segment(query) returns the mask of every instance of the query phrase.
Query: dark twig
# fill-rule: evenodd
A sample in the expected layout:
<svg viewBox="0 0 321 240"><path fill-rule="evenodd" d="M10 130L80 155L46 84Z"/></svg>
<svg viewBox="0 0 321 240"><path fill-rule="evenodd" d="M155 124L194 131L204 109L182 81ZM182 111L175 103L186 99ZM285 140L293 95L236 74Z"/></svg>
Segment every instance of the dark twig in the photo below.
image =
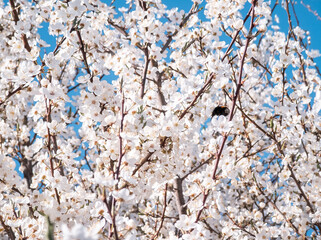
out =
<svg viewBox="0 0 321 240"><path fill-rule="evenodd" d="M117 30L123 35L126 37L128 37L128 33L127 33L125 28L123 27L121 27L114 23L112 20L109 19L107 20L109 24Z"/></svg>
<svg viewBox="0 0 321 240"><path fill-rule="evenodd" d="M19 19L18 13L15 5L14 0L9 0L12 11L13 18L15 22L16 25L18 23ZM22 39L24 44L24 48L29 52L31 51L31 48L27 39L26 35L23 33L22 32L21 37Z"/></svg>
<svg viewBox="0 0 321 240"><path fill-rule="evenodd" d="M2 102L0 102L0 106L6 102L6 100L7 100L12 96L17 93L25 87L25 85L20 85L20 86L16 88L16 89L11 92L8 93L8 94Z"/></svg>
<svg viewBox="0 0 321 240"><path fill-rule="evenodd" d="M181 120L187 113L196 103L197 101L207 88L212 82L213 78L214 78L215 74L212 73L209 78L204 85L199 91L197 95L195 96L193 100L190 104L182 113L179 117L179 120Z"/></svg>
<svg viewBox="0 0 321 240"><path fill-rule="evenodd" d="M297 26L299 26L299 22L294 6L294 2L293 1L289 2L291 3L292 9L293 12L297 23Z"/></svg>
<svg viewBox="0 0 321 240"><path fill-rule="evenodd" d="M156 72L157 76L157 82L156 80L157 89L159 100L159 101L162 107L163 106L167 104L167 103L165 99L164 95L162 91L162 77L164 73L164 71L160 72L158 71Z"/></svg>
<svg viewBox="0 0 321 240"><path fill-rule="evenodd" d="M161 229L162 229L165 218L165 214L167 206L167 191L168 185L166 182L165 186L164 195L164 201L162 214L161 218L161 222L159 227L157 231L152 238L152 239L156 239L159 234Z"/></svg>
<svg viewBox="0 0 321 240"><path fill-rule="evenodd" d="M232 221L234 225L240 229L242 231L243 231L253 237L255 237L255 235L250 232L247 230L246 230L244 226L242 226L239 224L233 219L228 215L230 214L226 214L228 218Z"/></svg>
<svg viewBox="0 0 321 240"><path fill-rule="evenodd" d="M166 42L162 48L160 52L163 53L169 46L173 39L173 38L179 31L187 22L192 15L200 11L200 9L197 9L198 5L199 4L194 3L189 12L183 19L179 26L179 29L178 29L173 33L169 35Z"/></svg>
<svg viewBox="0 0 321 240"><path fill-rule="evenodd" d="M119 156L118 165L116 171L116 179L119 180L120 170L121 165L123 156L124 155L123 150L123 140L121 136L122 132L123 132L124 118L125 117L124 110L124 106L125 98L124 100L124 95L122 92L121 109L121 118L120 127L118 135L119 141Z"/></svg>
<svg viewBox="0 0 321 240"><path fill-rule="evenodd" d="M144 96L144 95L146 79L148 70L148 66L150 61L149 56L148 45L143 49L145 56L145 64L143 72L143 76L141 86L141 92L140 96L142 100Z"/></svg>
<svg viewBox="0 0 321 240"><path fill-rule="evenodd" d="M233 45L236 40L238 35L241 30L242 29L238 30L234 36L234 37L225 53L222 59L223 62L224 60L228 54ZM244 25L250 15L251 12L254 7L254 6L253 4L246 16L243 21L243 25Z"/></svg>
<svg viewBox="0 0 321 240"><path fill-rule="evenodd" d="M118 231L117 232L116 221L115 214L113 214L113 212L115 200L112 196L109 197L107 202L106 192L104 189L103 194L103 201L105 204L107 208L107 210L112 220L112 226L115 240L119 240ZM112 236L112 232L110 232L110 235L108 239L110 239Z"/></svg>
<svg viewBox="0 0 321 240"><path fill-rule="evenodd" d="M54 157L52 156L51 139L53 139L55 143L56 138L51 133L49 127L47 127L47 135L48 133L47 142L47 146L50 157L49 162L50 160L50 165L51 175L53 179L54 177L54 169L55 171L54 162ZM45 99L46 108L47 114L46 119L49 124L51 121L51 100L48 100L46 97ZM56 187L54 188L57 201L60 206L60 197L57 189ZM57 150L57 144L54 144L54 151L56 154ZM48 105L47 103L48 101Z"/></svg>
<svg viewBox="0 0 321 240"><path fill-rule="evenodd" d="M76 30L80 45L80 50L82 54L85 67L85 68L87 72L90 76L90 81L93 82L93 77L89 67L87 59L87 55L85 51L85 47L80 33L80 30Z"/></svg>
<svg viewBox="0 0 321 240"><path fill-rule="evenodd" d="M15 235L11 227L5 224L5 223L2 216L0 214L0 221L2 226L7 234L7 236L8 236L10 240L15 240L15 238L16 240Z"/></svg>
<svg viewBox="0 0 321 240"><path fill-rule="evenodd" d="M313 207L303 190L301 186L300 182L296 177L294 173L293 168L289 165L288 167L291 173L291 176L296 184L302 195L310 209L311 209L312 213L315 213L314 207Z"/></svg>
<svg viewBox="0 0 321 240"><path fill-rule="evenodd" d="M176 200L176 204L178 208L179 212L179 215L185 215L187 211L187 208L185 204L185 201L183 193L183 189L182 185L183 179L178 176L177 175L174 181L174 189Z"/></svg>
<svg viewBox="0 0 321 240"><path fill-rule="evenodd" d="M55 56L58 52L58 51L62 44L66 39L66 37L62 37L58 44L56 46L53 52Z"/></svg>
<svg viewBox="0 0 321 240"><path fill-rule="evenodd" d="M213 158L214 160L214 155L211 155L208 159L201 163L196 167L187 173L182 177L180 178L183 180L191 174L196 171L200 168L206 164L208 164Z"/></svg>
<svg viewBox="0 0 321 240"><path fill-rule="evenodd" d="M132 176L136 174L136 173L149 159L153 154L155 152L148 152L148 153L140 162L136 167L133 172L132 175Z"/></svg>
<svg viewBox="0 0 321 240"><path fill-rule="evenodd" d="M252 38L252 32L254 28L255 8L256 1L253 1L252 6L251 22L249 34L248 33L247 39L241 61L238 82L235 93L233 99L231 110L230 109L229 121L233 121L232 120L234 116L234 110L236 106L236 102L238 97L239 97L240 90L243 84L242 79L243 68L244 66L247 49ZM216 177L216 173L218 165L224 146L227 139L226 133L223 137L223 141L217 157L217 161L213 172L212 178L215 179Z"/></svg>

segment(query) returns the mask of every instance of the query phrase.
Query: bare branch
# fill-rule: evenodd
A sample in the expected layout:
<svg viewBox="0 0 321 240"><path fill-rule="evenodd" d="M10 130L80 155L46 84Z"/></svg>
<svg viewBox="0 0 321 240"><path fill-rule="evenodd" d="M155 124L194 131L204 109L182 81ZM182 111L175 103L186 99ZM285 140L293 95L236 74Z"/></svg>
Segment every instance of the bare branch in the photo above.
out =
<svg viewBox="0 0 321 240"><path fill-rule="evenodd" d="M163 209L161 218L161 222L159 227L157 231L152 238L152 239L156 239L160 232L163 226L163 225L165 218L165 214L167 206L167 191L168 185L166 182L164 192L164 198Z"/></svg>
<svg viewBox="0 0 321 240"><path fill-rule="evenodd" d="M187 210L187 206L186 208L183 192L183 188L182 185L183 179L178 176L176 176L176 178L174 180L174 189L176 200L176 204L178 208L179 212L179 215L186 215Z"/></svg>
<svg viewBox="0 0 321 240"><path fill-rule="evenodd" d="M145 60L145 64L143 72L143 76L141 86L142 84L141 88L141 92L140 96L142 100L144 96L144 95L146 79L148 70L148 66L150 61L149 56L148 45L144 48Z"/></svg>

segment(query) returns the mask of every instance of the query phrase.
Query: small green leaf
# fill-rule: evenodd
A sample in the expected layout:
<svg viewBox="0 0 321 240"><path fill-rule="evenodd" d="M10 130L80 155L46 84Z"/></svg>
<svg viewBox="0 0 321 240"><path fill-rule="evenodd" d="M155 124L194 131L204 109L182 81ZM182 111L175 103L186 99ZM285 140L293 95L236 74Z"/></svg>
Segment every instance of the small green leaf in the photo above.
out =
<svg viewBox="0 0 321 240"><path fill-rule="evenodd" d="M51 222L49 217L47 214L46 219L48 224L47 239L50 240L54 240L54 223Z"/></svg>

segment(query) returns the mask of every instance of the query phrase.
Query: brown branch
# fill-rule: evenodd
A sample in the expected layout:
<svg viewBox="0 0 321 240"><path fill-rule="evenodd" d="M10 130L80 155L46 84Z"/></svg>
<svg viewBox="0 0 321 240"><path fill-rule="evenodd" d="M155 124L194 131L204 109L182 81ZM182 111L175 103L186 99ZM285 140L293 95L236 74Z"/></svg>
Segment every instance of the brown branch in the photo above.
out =
<svg viewBox="0 0 321 240"><path fill-rule="evenodd" d="M122 85L120 90L122 95L121 106L121 117L120 126L118 134L119 142L119 153L118 164L116 170L115 175L114 175L118 181L116 185L116 190L118 187L118 183L120 179L120 170L124 154L123 149L123 139L121 135L123 131L125 114L124 107L125 100L123 91L122 87ZM104 192L104 201L107 207L110 216L112 220L113 230L115 235L115 239L117 240L119 239L116 224L116 208L115 210L117 200L112 196L109 197L109 201L107 203L105 189Z"/></svg>
<svg viewBox="0 0 321 240"><path fill-rule="evenodd" d="M149 161L149 158L155 153L153 152L148 152L146 156L142 159L138 165L137 165L132 174L132 176L135 175L138 170L148 161Z"/></svg>
<svg viewBox="0 0 321 240"><path fill-rule="evenodd" d="M148 70L148 66L150 61L149 56L148 45L142 50L144 51L145 59L145 64L143 72L143 76L141 86L141 92L140 96L142 100L144 96L144 95L146 79Z"/></svg>
<svg viewBox="0 0 321 240"><path fill-rule="evenodd" d="M182 177L181 178L182 180L189 176L191 174L196 171L203 166L211 161L214 157L214 155L211 155L208 159L201 163L196 167L187 173Z"/></svg>
<svg viewBox="0 0 321 240"><path fill-rule="evenodd" d="M10 240L15 240L15 238L16 240L15 235L11 227L5 224L5 223L2 216L0 214L0 221L2 226L6 232Z"/></svg>
<svg viewBox="0 0 321 240"><path fill-rule="evenodd" d="M174 36L178 34L179 30L184 26L192 15L200 11L200 9L197 9L198 5L197 3L194 3L191 8L189 12L183 19L179 26L179 29L175 30L175 32L174 33L169 35L166 42L162 48L160 52L163 53L169 46L172 41Z"/></svg>
<svg viewBox="0 0 321 240"><path fill-rule="evenodd" d="M312 213L314 214L316 212L313 206L309 200L309 199L306 195L301 186L301 183L300 182L296 177L293 170L292 166L288 165L289 171L290 169L291 174L290 176L292 177L300 192L307 204L311 210ZM320 222L316 222L315 224L318 228L320 231L321 227L321 223Z"/></svg>
<svg viewBox="0 0 321 240"><path fill-rule="evenodd" d="M109 24L117 30L126 37L128 37L128 33L127 33L125 28L123 27L121 27L114 23L112 20L109 19L107 20Z"/></svg>
<svg viewBox="0 0 321 240"><path fill-rule="evenodd" d="M145 11L149 10L147 8L147 3L143 0L138 0L139 6Z"/></svg>
<svg viewBox="0 0 321 240"><path fill-rule="evenodd" d="M293 12L297 23L297 26L299 26L299 22L294 6L294 2L293 1L289 2L291 3L292 9Z"/></svg>
<svg viewBox="0 0 321 240"><path fill-rule="evenodd" d="M176 176L176 178L174 180L174 189L176 200L176 204L178 208L179 212L179 215L186 215L187 211L187 208L185 204L185 201L183 193L183 189L182 185L183 179L178 176Z"/></svg>
<svg viewBox="0 0 321 240"><path fill-rule="evenodd" d="M253 57L252 56L252 60L260 66L268 73L269 73L270 76L272 76L272 74L269 69L265 66L258 60Z"/></svg>
<svg viewBox="0 0 321 240"><path fill-rule="evenodd" d="M112 225L113 231L115 235L115 240L119 240L118 233L116 225L116 221L115 214L113 214L113 210L115 206L115 199L111 196L110 196L108 201L107 202L106 193L104 189L103 194L103 201L105 204L108 212L112 220ZM112 236L112 232L110 231L109 237L111 237L107 239L111 239Z"/></svg>
<svg viewBox="0 0 321 240"><path fill-rule="evenodd" d="M3 101L0 102L0 106L6 102L9 98L21 90L26 86L24 85L20 85L20 86L16 88L16 89L11 92L8 93L8 94Z"/></svg>
<svg viewBox="0 0 321 240"><path fill-rule="evenodd" d="M234 36L234 37L225 53L222 59L223 62L224 60L228 54L234 43L235 42L238 35L241 30L242 29L239 29ZM246 16L243 21L243 25L244 25L250 15L251 12L254 7L254 6L253 4Z"/></svg>
<svg viewBox="0 0 321 240"><path fill-rule="evenodd" d="M236 102L239 96L240 91L242 84L243 86L242 77L243 69L247 50L252 37L251 36L254 27L254 23L255 13L254 9L256 2L257 1L253 1L252 5L251 24L249 34L247 37L247 41L246 42L244 52L241 61L240 70L237 87L236 86L236 91L234 95L231 110L230 109L229 121L233 121L232 120L234 116L234 110L236 106ZM217 179L216 178L216 173L220 159L225 143L227 139L228 134L224 134L223 139L217 158L215 166L212 177L213 180Z"/></svg>
<svg viewBox="0 0 321 240"><path fill-rule="evenodd" d="M121 136L121 135L123 131L124 119L125 115L124 110L124 106L125 98L124 100L124 95L122 92L121 109L121 118L119 131L118 135L119 141L119 156L118 165L116 171L116 179L119 180L120 170L121 165L123 156L124 155L123 150L123 140Z"/></svg>
<svg viewBox="0 0 321 240"><path fill-rule="evenodd" d="M161 222L159 227L157 231L152 238L153 240L156 239L159 234L161 229L162 229L165 218L165 214L167 206L167 191L168 185L166 182L165 186L164 195L164 201L162 214L161 218Z"/></svg>
<svg viewBox="0 0 321 240"><path fill-rule="evenodd" d="M158 95L160 104L161 104L161 106L167 105L167 103L165 99L164 95L162 91L162 77L164 73L164 71L161 72L161 74L158 70L156 73L157 77L157 81L156 82ZM153 66L157 66L158 68L158 65L156 61L152 60L152 62Z"/></svg>
<svg viewBox="0 0 321 240"><path fill-rule="evenodd" d="M199 91L197 95L195 96L193 100L190 104L182 113L179 117L179 120L181 120L187 113L196 103L197 101L204 92L206 89L211 83L215 75L216 74L212 73L209 78L204 85Z"/></svg>
<svg viewBox="0 0 321 240"><path fill-rule="evenodd" d="M54 56L55 55L59 52L58 51L62 44L66 39L66 37L62 37L58 44L56 46L53 52Z"/></svg>
<svg viewBox="0 0 321 240"><path fill-rule="evenodd" d="M221 157L225 144L226 140L227 140L228 134L223 134L223 138L222 143L220 147L219 151L216 157L216 160L213 173L212 175L212 179L215 180L216 180L216 174L218 167Z"/></svg>
<svg viewBox="0 0 321 240"><path fill-rule="evenodd" d="M244 228L246 227L244 227L239 224L233 219L228 215L230 214L226 214L228 218L232 221L232 223L242 231L243 231L253 237L255 237L255 235L250 232L249 231Z"/></svg>
<svg viewBox="0 0 321 240"><path fill-rule="evenodd" d="M291 173L291 175L290 175L293 179L299 190L306 202L310 209L311 209L312 213L315 213L314 207L312 205L302 188L301 185L300 181L297 179L294 173L292 166L288 165L288 167Z"/></svg>
<svg viewBox="0 0 321 240"><path fill-rule="evenodd" d="M205 205L207 198L209 194L209 190L206 191L206 189L203 195L202 206L202 207L199 211L197 215L195 223L196 221L197 223L200 219L202 212L205 207Z"/></svg>
<svg viewBox="0 0 321 240"><path fill-rule="evenodd" d="M295 38L293 39L296 39L296 37L294 33L293 32L293 27L292 22L291 15L289 11L289 4L288 0L285 0L286 5L284 6L286 6L286 10L287 14L289 27L290 31L289 30L289 35L291 35Z"/></svg>
<svg viewBox="0 0 321 240"><path fill-rule="evenodd" d="M161 72L160 73L158 69L156 72L157 80L151 79L157 86L157 91L160 104L161 105L163 106L167 104L163 93L162 90L162 77L164 73L164 70ZM158 68L158 63L157 61L153 59L149 59L148 62L146 61L148 58L148 56L146 60L146 49L147 48L142 48L139 46L138 46L144 53L145 54L145 58L146 63L144 71L144 74L147 73L147 69L149 61L150 62L152 67L159 69ZM147 77L144 76L146 82ZM163 110L160 111L164 112ZM152 108L156 109L153 107L152 107ZM146 72L145 70L146 68Z"/></svg>
<svg viewBox="0 0 321 240"><path fill-rule="evenodd" d="M18 23L19 19L18 13L15 5L14 0L9 0L12 11L13 18L15 22L16 25ZM21 37L22 39L24 44L24 48L29 52L31 51L31 48L27 39L26 35L23 33L22 32Z"/></svg>
<svg viewBox="0 0 321 240"><path fill-rule="evenodd" d="M50 165L51 175L54 179L54 162L53 164L54 158L51 152L51 139L54 139L55 142L55 139L51 134L49 127L47 127L47 135L48 133L47 142L48 140L47 146L50 158L49 157ZM45 102L47 114L46 119L46 120L49 124L51 121L51 100L48 100L45 96ZM56 187L54 188L57 201L60 206L60 197L57 189ZM57 151L57 143L56 145L55 143L54 148L55 154ZM47 103L48 101L49 105Z"/></svg>
<svg viewBox="0 0 321 240"><path fill-rule="evenodd" d="M87 72L90 76L90 81L93 82L93 77L89 67L87 59L87 55L85 51L85 47L80 33L80 30L76 30L80 45L80 50L82 54L85 67L85 68Z"/></svg>

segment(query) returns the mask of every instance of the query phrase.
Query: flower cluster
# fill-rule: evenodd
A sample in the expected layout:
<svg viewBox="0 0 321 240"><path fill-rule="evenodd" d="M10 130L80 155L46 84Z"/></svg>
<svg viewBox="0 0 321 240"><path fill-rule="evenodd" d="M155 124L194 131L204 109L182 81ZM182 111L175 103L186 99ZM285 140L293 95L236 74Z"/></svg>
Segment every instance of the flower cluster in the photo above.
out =
<svg viewBox="0 0 321 240"><path fill-rule="evenodd" d="M43 239L47 236L57 239L264 239L302 239L321 236L321 178L320 174L321 144L321 84L320 73L314 59L320 56L318 51L310 48L310 34L295 24L295 6L288 0L274 6L287 15L282 21L288 21L289 31L285 33L279 30L279 18L274 15L269 1L259 0L193 0L189 11L168 8L159 0L143 0L127 1L127 5L119 7L117 1L83 0L58 1L54 0L9 0L7 4L1 2L0 21L0 239ZM228 116L212 116L213 108L225 104L230 110Z"/></svg>

